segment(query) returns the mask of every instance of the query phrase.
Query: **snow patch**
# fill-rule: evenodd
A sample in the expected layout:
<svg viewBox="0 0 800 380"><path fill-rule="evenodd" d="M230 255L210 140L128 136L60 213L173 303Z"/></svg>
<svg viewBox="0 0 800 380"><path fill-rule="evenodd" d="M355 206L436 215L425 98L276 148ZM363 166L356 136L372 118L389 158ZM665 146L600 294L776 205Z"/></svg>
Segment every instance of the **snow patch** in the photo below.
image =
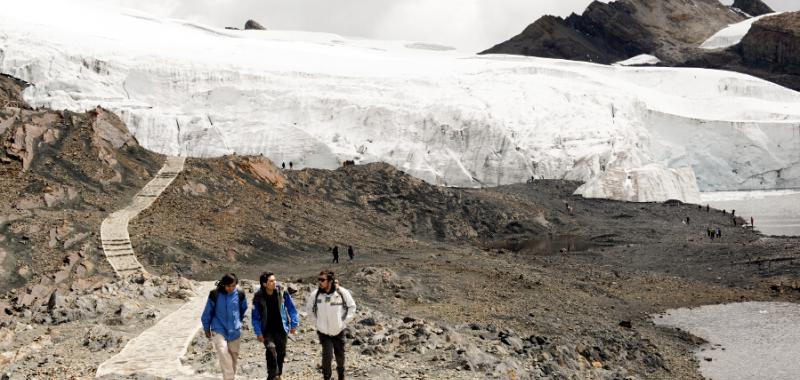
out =
<svg viewBox="0 0 800 380"><path fill-rule="evenodd" d="M700 45L700 48L705 49L718 49L730 47L739 43L749 31L753 24L754 23L763 18L779 14L782 12L776 12L755 17L730 25L714 34Z"/></svg>
<svg viewBox="0 0 800 380"><path fill-rule="evenodd" d="M614 65L621 66L635 66L652 65L657 65L662 61L656 57L652 55L646 54L641 54L636 56L635 56L623 61L616 62Z"/></svg>

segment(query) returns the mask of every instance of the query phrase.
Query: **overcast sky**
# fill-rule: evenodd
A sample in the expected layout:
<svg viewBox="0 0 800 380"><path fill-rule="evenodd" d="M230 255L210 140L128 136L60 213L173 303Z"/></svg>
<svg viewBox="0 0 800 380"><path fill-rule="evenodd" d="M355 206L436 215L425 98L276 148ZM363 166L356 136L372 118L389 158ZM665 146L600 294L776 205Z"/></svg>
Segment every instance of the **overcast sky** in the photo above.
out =
<svg viewBox="0 0 800 380"><path fill-rule="evenodd" d="M592 0L112 0L128 6L164 16L191 20L218 27L229 26L241 27L247 19L254 19L269 29L329 32L356 37L409 40L445 44L473 51L483 50L516 35L528 25L544 14L566 16L573 12L580 13ZM800 10L800 0L765 0L775 10ZM734 0L721 0L729 5Z"/></svg>

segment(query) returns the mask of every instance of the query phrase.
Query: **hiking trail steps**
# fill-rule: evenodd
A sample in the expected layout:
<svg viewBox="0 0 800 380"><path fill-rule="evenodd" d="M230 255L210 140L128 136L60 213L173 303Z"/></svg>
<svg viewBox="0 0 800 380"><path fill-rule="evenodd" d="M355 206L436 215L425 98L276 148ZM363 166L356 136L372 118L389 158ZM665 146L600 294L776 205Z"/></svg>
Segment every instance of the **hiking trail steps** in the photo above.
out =
<svg viewBox="0 0 800 380"><path fill-rule="evenodd" d="M129 221L134 218L142 211L151 206L157 198L172 182L183 169L185 161L185 157L177 157L169 156L166 160L164 165L149 183L145 185L134 197L128 206L113 213L103 220L101 227L101 241L103 250L108 261L117 275L127 275L135 272L148 273L135 256L128 231Z"/></svg>
<svg viewBox="0 0 800 380"><path fill-rule="evenodd" d="M212 282L202 282L195 291L196 295L176 311L166 316L150 328L128 342L122 351L102 363L97 369L96 378L116 378L133 375L148 375L160 378L183 379L198 379L204 376L195 374L191 368L182 364L181 360L193 338L201 328L199 317L203 310L208 293L214 286ZM185 157L167 157L164 165L154 177L134 197L128 206L109 215L101 224L101 238L103 250L107 259L117 274L123 276L136 272L147 273L135 256L128 231L128 222L154 203L157 198L173 181L184 168Z"/></svg>

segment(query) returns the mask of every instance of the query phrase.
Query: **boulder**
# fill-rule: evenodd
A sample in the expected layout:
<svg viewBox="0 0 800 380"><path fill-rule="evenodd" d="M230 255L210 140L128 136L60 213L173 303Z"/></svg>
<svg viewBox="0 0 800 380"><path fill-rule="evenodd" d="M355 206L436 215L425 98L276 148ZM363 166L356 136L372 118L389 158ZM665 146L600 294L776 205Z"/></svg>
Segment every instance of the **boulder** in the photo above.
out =
<svg viewBox="0 0 800 380"><path fill-rule="evenodd" d="M254 20L250 19L251 20L247 20L244 26L245 31L246 30L266 30L266 28L264 27L259 23Z"/></svg>
<svg viewBox="0 0 800 380"><path fill-rule="evenodd" d="M124 346L128 341L128 337L124 334L118 331L112 330L105 326L101 325L96 325L89 330L84 339L84 346L88 347L90 351L94 352L112 350L118 349Z"/></svg>
<svg viewBox="0 0 800 380"><path fill-rule="evenodd" d="M248 157L241 160L238 165L241 170L253 176L257 181L264 182L276 188L281 189L285 188L286 180L281 170L270 161L261 157Z"/></svg>
<svg viewBox="0 0 800 380"><path fill-rule="evenodd" d="M190 181L182 187L183 193L193 196L199 196L207 193L207 186L201 183L196 182Z"/></svg>

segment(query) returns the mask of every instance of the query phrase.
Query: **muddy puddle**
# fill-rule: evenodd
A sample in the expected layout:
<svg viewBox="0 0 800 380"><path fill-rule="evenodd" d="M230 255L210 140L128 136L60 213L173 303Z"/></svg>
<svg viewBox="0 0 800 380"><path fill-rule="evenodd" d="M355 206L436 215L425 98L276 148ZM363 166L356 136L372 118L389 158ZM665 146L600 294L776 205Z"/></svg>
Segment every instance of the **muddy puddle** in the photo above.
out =
<svg viewBox="0 0 800 380"><path fill-rule="evenodd" d="M494 242L488 245L488 248L509 250L516 253L534 255L554 255L568 253L584 253L596 248L610 245L596 240L580 236L570 235L548 235L548 236L526 239L512 239Z"/></svg>

